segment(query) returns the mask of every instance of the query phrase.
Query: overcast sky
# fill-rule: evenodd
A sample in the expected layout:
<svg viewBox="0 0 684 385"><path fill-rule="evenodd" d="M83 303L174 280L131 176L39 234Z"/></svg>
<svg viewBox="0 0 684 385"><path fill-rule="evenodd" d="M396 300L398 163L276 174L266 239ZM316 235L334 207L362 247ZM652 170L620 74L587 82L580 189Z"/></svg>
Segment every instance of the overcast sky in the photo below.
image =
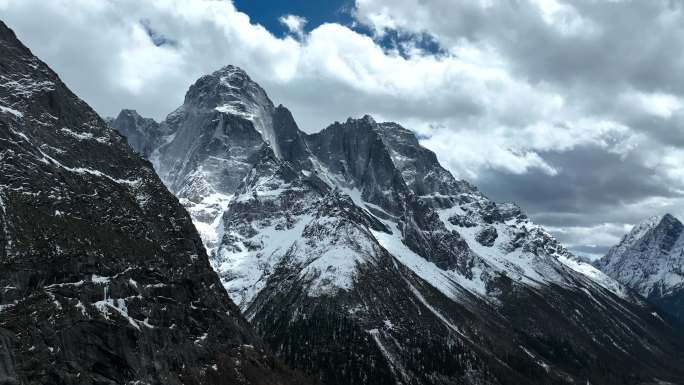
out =
<svg viewBox="0 0 684 385"><path fill-rule="evenodd" d="M651 215L669 212L684 218L684 16L680 1L442 0L272 1L258 0L224 1L178 0L0 0L0 18L16 31L20 39L53 68L72 89L104 116L117 114L121 108L131 108L159 120L181 104L186 89L198 77L231 63L243 68L266 89L273 100L289 107L303 130L314 133L334 121L370 113L378 120L394 120L418 133L424 145L436 152L441 162L458 177L468 179L496 201L513 201L525 208L533 220L544 225L573 250L583 255L600 255L633 224Z"/></svg>

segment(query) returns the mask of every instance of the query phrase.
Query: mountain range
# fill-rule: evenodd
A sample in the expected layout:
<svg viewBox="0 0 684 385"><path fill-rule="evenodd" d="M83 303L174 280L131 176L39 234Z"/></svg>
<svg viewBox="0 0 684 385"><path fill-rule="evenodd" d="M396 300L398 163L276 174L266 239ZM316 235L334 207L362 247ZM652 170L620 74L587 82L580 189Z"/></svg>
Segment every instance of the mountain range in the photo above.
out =
<svg viewBox="0 0 684 385"><path fill-rule="evenodd" d="M454 178L418 140L411 131L393 122L376 122L370 115L335 123L312 135L301 131L287 107L274 105L264 90L241 69L229 65L196 81L189 89L182 104L162 122L153 124L130 109L122 111L111 125L129 138L136 151L150 160L163 181L190 213L225 289L257 331L289 365L310 374L326 384L400 384L641 383L682 380L682 334L639 295L570 252L541 227L531 222L521 208L511 203L494 203L469 182Z"/></svg>
<svg viewBox="0 0 684 385"><path fill-rule="evenodd" d="M103 120L20 42L9 28L0 22L0 316L0 384L421 384L674 384L684 382L684 340L679 323L650 304L630 282L628 286L572 254L513 203L494 203L469 182L454 178L411 131L393 122L376 122L371 116L336 122L316 134L302 132L287 107L273 105L266 92L242 70L230 65L199 79L188 90L183 104L160 123L126 109L115 119ZM653 231L653 239L677 246L675 223L663 230Z"/></svg>

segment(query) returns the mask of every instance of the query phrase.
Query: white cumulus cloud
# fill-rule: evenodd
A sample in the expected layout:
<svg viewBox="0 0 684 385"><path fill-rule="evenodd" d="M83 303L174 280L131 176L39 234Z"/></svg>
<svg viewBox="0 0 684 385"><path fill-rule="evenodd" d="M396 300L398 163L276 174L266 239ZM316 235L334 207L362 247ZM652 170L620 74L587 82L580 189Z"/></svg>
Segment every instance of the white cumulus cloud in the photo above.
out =
<svg viewBox="0 0 684 385"><path fill-rule="evenodd" d="M286 26L291 33L297 36L301 39L304 34L304 28L307 22L307 18L295 15L290 14L279 17L279 21Z"/></svg>
<svg viewBox="0 0 684 385"><path fill-rule="evenodd" d="M394 120L414 130L453 173L477 183L494 198L517 200L545 222L556 226L560 218L573 218L574 227L602 230L601 223L626 223L637 218L644 210L616 219L617 212L640 202L665 201L674 212L681 202L675 192L683 190L684 116L681 111L684 88L684 64L675 53L684 49L684 23L681 6L669 1L627 2L596 2L553 0L531 0L512 3L486 0L396 0L391 3L375 0L357 0L352 13L356 23L369 28L370 34L338 23L325 23L306 31L306 17L287 13L279 21L288 28L288 36L276 36L226 0L59 0L0 0L0 15L22 40L61 75L63 81L104 116L116 115L121 108L136 108L141 114L160 119L180 105L187 87L202 75L231 63L242 67L265 88L275 102L289 106L303 131L316 132L334 121L370 113L380 120ZM432 40L439 50L421 46L424 36ZM384 39L397 40L395 46L382 45ZM614 238L595 238L598 243Z"/></svg>

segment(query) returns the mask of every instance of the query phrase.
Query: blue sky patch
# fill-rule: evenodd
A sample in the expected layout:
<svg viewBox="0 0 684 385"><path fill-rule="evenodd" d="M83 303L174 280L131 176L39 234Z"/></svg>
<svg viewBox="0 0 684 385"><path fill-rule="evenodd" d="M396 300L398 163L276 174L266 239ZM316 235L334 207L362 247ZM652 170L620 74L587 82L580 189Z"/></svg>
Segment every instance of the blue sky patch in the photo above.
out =
<svg viewBox="0 0 684 385"><path fill-rule="evenodd" d="M284 1L262 0L234 0L235 7L240 11L249 15L252 22L260 24L277 36L284 36L288 34L288 29L278 19L284 15L291 14L306 18L309 21L305 27L305 31L309 31L322 24L332 22L349 26L354 22L351 13L354 5L354 1L346 0L327 0L323 1L319 0L298 0Z"/></svg>

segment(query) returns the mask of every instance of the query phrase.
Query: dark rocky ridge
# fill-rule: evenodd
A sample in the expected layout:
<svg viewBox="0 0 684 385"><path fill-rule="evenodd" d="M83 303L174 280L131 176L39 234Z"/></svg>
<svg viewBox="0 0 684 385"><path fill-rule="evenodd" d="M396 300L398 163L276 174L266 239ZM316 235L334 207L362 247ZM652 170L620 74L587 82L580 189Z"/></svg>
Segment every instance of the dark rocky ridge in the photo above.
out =
<svg viewBox="0 0 684 385"><path fill-rule="evenodd" d="M420 200L414 188L423 193L428 185L436 189L429 192L452 194L476 192L468 183L456 180L438 164L433 153L419 146L415 136L407 130L395 124L377 124L370 115L359 119L349 119L344 123L337 122L318 133L309 135L307 139L312 153L325 167L325 174L333 175L331 184L358 190L363 201L377 205L384 210L374 214L384 217L389 213L391 217L401 217L400 229L404 243L415 252L444 269L455 269L467 276L471 276L471 267L480 262L457 231L448 231L431 206Z"/></svg>
<svg viewBox="0 0 684 385"><path fill-rule="evenodd" d="M281 104L274 110L273 117L273 129L276 143L279 143L280 157L299 166L299 168L308 169L312 169L311 160L311 153L306 142L307 135L300 131L290 111Z"/></svg>
<svg viewBox="0 0 684 385"><path fill-rule="evenodd" d="M211 75L212 79L235 76L241 86L229 88L230 105L207 105L201 113L210 116L199 126L173 112L166 121L176 122L194 133L193 153L206 151L206 157L218 157L242 166L222 169L242 182L230 186L208 183L225 198L218 205L213 197L200 194L188 206L211 254L210 259L230 294L265 339L290 364L314 374L327 384L586 384L638 384L664 380L677 383L684 380L683 341L674 324L651 315L654 310L640 298L571 254L539 226L532 224L517 205L493 203L469 183L457 180L439 165L433 153L420 146L413 133L394 123L378 123L368 116L335 123L319 133L308 135L300 131L288 110L273 105L264 94L257 110L253 90L261 90L243 72L229 66ZM223 145L206 150L201 138L219 130L227 133L238 127L261 134L249 157L225 151L240 142L241 135L226 135ZM186 163L189 175L201 176L181 188L194 189L215 178L202 161ZM157 150L171 160L185 154L168 152L165 145ZM195 108L191 97L177 111ZM269 119L245 111L271 111ZM253 107L235 110L236 104ZM203 88L216 89L204 82ZM272 122L265 131L264 121Z"/></svg>
<svg viewBox="0 0 684 385"><path fill-rule="evenodd" d="M376 130L393 154L393 160L397 168L401 173L409 188L418 196L434 195L434 194L446 196L466 192L474 192L478 190L466 181L454 179L448 171L441 166L433 152L421 146L413 132L402 127L395 123L387 122L378 124Z"/></svg>
<svg viewBox="0 0 684 385"><path fill-rule="evenodd" d="M209 264L204 249L187 213L163 185L149 163L131 151L122 137L110 128L87 104L71 93L55 74L18 41L13 32L0 21L0 259L0 384L300 384L305 382L273 359L225 292Z"/></svg>

